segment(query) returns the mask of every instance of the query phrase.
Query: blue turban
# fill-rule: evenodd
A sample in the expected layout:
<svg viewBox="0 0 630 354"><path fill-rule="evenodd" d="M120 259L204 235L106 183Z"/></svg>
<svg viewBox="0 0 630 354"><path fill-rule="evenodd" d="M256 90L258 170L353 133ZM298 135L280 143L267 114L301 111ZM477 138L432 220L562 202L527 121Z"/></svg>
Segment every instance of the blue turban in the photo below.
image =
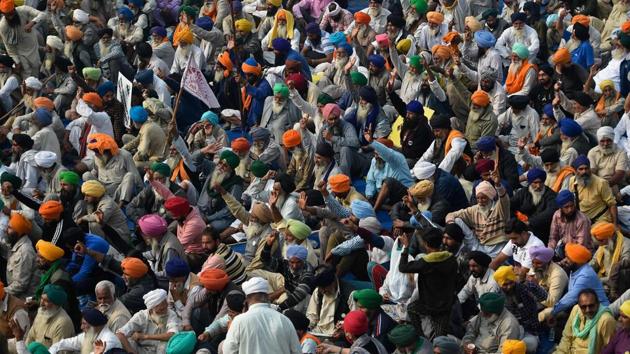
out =
<svg viewBox="0 0 630 354"><path fill-rule="evenodd" d="M142 8L144 5L144 1L142 0L128 0L129 4L133 4L134 6L138 8Z"/></svg>
<svg viewBox="0 0 630 354"><path fill-rule="evenodd" d="M481 138L476 142L476 146L479 151L485 152L494 151L496 148L496 140L494 136L485 136Z"/></svg>
<svg viewBox="0 0 630 354"><path fill-rule="evenodd" d="M526 14L523 12L516 12L511 15L511 22L514 23L515 21L519 21L526 22L527 18Z"/></svg>
<svg viewBox="0 0 630 354"><path fill-rule="evenodd" d="M422 114L424 113L422 104L418 101L416 100L412 100L407 104L406 109L407 112L410 112L418 114Z"/></svg>
<svg viewBox="0 0 630 354"><path fill-rule="evenodd" d="M450 337L444 336L438 336L433 341L433 348L439 348L441 353L446 354L458 354L460 351L460 346L455 340Z"/></svg>
<svg viewBox="0 0 630 354"><path fill-rule="evenodd" d="M291 49L291 45L289 41L287 39L283 38L276 38L272 41L272 45L273 49L283 53L287 52Z"/></svg>
<svg viewBox="0 0 630 354"><path fill-rule="evenodd" d="M165 265L165 269L167 277L172 278L176 278L188 276L190 272L190 267L186 261L178 257L174 257L169 260Z"/></svg>
<svg viewBox="0 0 630 354"><path fill-rule="evenodd" d="M368 102L373 104L377 104L377 96L376 92L373 87L368 86L364 86L359 89L359 97L364 100Z"/></svg>
<svg viewBox="0 0 630 354"><path fill-rule="evenodd" d="M369 217L376 217L373 207L369 202L357 199L356 199L351 202L350 207L353 215L360 219L363 219Z"/></svg>
<svg viewBox="0 0 630 354"><path fill-rule="evenodd" d="M555 119L554 112L553 113L553 108L552 104L548 104L550 103L543 105L543 113L549 117Z"/></svg>
<svg viewBox="0 0 630 354"><path fill-rule="evenodd" d="M148 69L144 69L138 71L135 76L135 81L136 81L141 84L144 85L152 84L154 79L153 74L154 74L152 70Z"/></svg>
<svg viewBox="0 0 630 354"><path fill-rule="evenodd" d="M207 121L213 125L215 126L219 124L219 119L217 115L213 112L212 111L208 111L204 113L203 113L201 117L200 121Z"/></svg>
<svg viewBox="0 0 630 354"><path fill-rule="evenodd" d="M306 33L315 34L320 34L321 36L321 31L319 26L317 23L313 22L312 22L308 24L305 29Z"/></svg>
<svg viewBox="0 0 630 354"><path fill-rule="evenodd" d="M148 112L141 106L132 106L130 110L130 116L132 120L133 121L137 123L143 123L147 121L148 117Z"/></svg>
<svg viewBox="0 0 630 354"><path fill-rule="evenodd" d="M344 42L338 45L337 44L337 48L343 48L347 55L347 56L351 56L354 52L352 46L349 44Z"/></svg>
<svg viewBox="0 0 630 354"><path fill-rule="evenodd" d="M241 12L242 10L242 2L238 0L234 0L232 3L232 7L234 12Z"/></svg>
<svg viewBox="0 0 630 354"><path fill-rule="evenodd" d="M130 22L133 18L133 14L131 10L129 8L125 7L121 7L118 11L118 14L122 16L126 21Z"/></svg>
<svg viewBox="0 0 630 354"><path fill-rule="evenodd" d="M574 202L575 198L573 193L568 190L562 190L557 194L556 199L556 203L560 208L570 202Z"/></svg>
<svg viewBox="0 0 630 354"><path fill-rule="evenodd" d="M583 155L579 155L574 161L573 160L572 167L577 170L580 166L585 165L589 167L590 169L590 161L587 156Z"/></svg>
<svg viewBox="0 0 630 354"><path fill-rule="evenodd" d="M271 136L271 134L269 130L265 128L258 127L251 129L251 135L253 140L268 140Z"/></svg>
<svg viewBox="0 0 630 354"><path fill-rule="evenodd" d="M346 43L347 41L347 39L344 33L342 32L335 32L328 37L330 43L334 46L338 46L339 44Z"/></svg>
<svg viewBox="0 0 630 354"><path fill-rule="evenodd" d="M543 170L539 168L533 168L528 171L527 176L528 183L530 184L536 180L541 179L543 183L545 182L546 178L546 172Z"/></svg>
<svg viewBox="0 0 630 354"><path fill-rule="evenodd" d="M368 57L368 62L371 63L378 68L381 69L385 66L385 59L381 55L375 54L373 54Z"/></svg>
<svg viewBox="0 0 630 354"><path fill-rule="evenodd" d="M560 129L562 133L563 134L569 137L576 137L582 134L582 127L576 122L572 119L568 118L564 118L559 121L559 123Z"/></svg>
<svg viewBox="0 0 630 354"><path fill-rule="evenodd" d="M212 30L214 24L211 18L206 16L202 16L204 17L200 17L197 19L195 24L205 30L208 31Z"/></svg>
<svg viewBox="0 0 630 354"><path fill-rule="evenodd" d="M308 253L307 249L303 246L299 245L291 245L287 248L286 255L288 260L292 259L290 258L296 257L303 261L307 260Z"/></svg>
<svg viewBox="0 0 630 354"><path fill-rule="evenodd" d="M492 33L486 30L481 30L474 33L474 39L476 42L479 48L489 48L494 47L495 43L496 43L496 39Z"/></svg>
<svg viewBox="0 0 630 354"><path fill-rule="evenodd" d="M98 310L93 308L86 308L86 309L82 311L82 316L89 325L94 326L103 326L107 324L108 320L107 316L106 316Z"/></svg>
<svg viewBox="0 0 630 354"><path fill-rule="evenodd" d="M156 34L161 37L165 37L167 36L167 32L165 28L161 26L155 26L151 28L150 33L152 34Z"/></svg>
<svg viewBox="0 0 630 354"><path fill-rule="evenodd" d="M113 82L111 81L106 81L104 82L98 86L97 90L98 94L102 97L109 92L115 92L115 87Z"/></svg>
<svg viewBox="0 0 630 354"><path fill-rule="evenodd" d="M52 114L47 109L43 108L39 108L35 111L35 115L34 113L36 119L42 127L49 126L52 122Z"/></svg>

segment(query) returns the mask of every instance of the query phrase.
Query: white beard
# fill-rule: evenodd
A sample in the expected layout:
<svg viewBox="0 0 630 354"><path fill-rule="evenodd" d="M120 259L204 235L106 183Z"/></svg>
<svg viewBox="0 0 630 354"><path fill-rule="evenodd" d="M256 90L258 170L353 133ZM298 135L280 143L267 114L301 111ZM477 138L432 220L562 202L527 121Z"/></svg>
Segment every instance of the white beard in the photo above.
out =
<svg viewBox="0 0 630 354"><path fill-rule="evenodd" d="M223 70L216 70L214 74L214 82L221 82L219 81L223 80L224 76Z"/></svg>
<svg viewBox="0 0 630 354"><path fill-rule="evenodd" d="M572 141L570 140L562 140L561 149L561 154L567 151L571 146Z"/></svg>
<svg viewBox="0 0 630 354"><path fill-rule="evenodd" d="M530 193L532 196L532 200L534 205L537 206L540 202L544 193L544 189L541 191L535 191L530 185L528 188Z"/></svg>
<svg viewBox="0 0 630 354"><path fill-rule="evenodd" d="M616 48L612 50L611 53L612 58L615 59L619 60L623 58L624 54L624 50L620 48Z"/></svg>
<svg viewBox="0 0 630 354"><path fill-rule="evenodd" d="M479 208L480 211L486 215L488 215L492 210L494 205L494 201L493 201L488 204L484 206L478 204Z"/></svg>
<svg viewBox="0 0 630 354"><path fill-rule="evenodd" d="M112 305L111 305L107 303L102 303L104 304L98 304L96 308L101 312L106 315L107 315L110 310L112 309Z"/></svg>
<svg viewBox="0 0 630 354"><path fill-rule="evenodd" d="M369 14L371 18L375 18L376 17L380 14L381 8L373 8L369 7L367 13Z"/></svg>
<svg viewBox="0 0 630 354"><path fill-rule="evenodd" d="M168 319L168 313L167 313L163 315L159 315L152 312L151 314L150 312L150 320L154 322L160 329L164 329L167 323Z"/></svg>
<svg viewBox="0 0 630 354"><path fill-rule="evenodd" d="M278 114L282 112L285 107L285 102L279 103L274 100L272 103L272 110L274 114Z"/></svg>
<svg viewBox="0 0 630 354"><path fill-rule="evenodd" d="M248 239L260 236L260 234L264 231L265 227L261 224L257 222L252 222L250 221L246 228L245 233L246 234Z"/></svg>
<svg viewBox="0 0 630 354"><path fill-rule="evenodd" d="M277 34L278 38L287 38L287 29L286 25L284 25L278 24L277 29Z"/></svg>
<svg viewBox="0 0 630 354"><path fill-rule="evenodd" d="M70 41L66 41L66 42L64 45L63 54L68 58L72 58L73 45L74 43Z"/></svg>
<svg viewBox="0 0 630 354"><path fill-rule="evenodd" d="M515 74L519 71L522 66L522 61L514 62L514 61L510 64L509 68L509 72L513 74Z"/></svg>
<svg viewBox="0 0 630 354"><path fill-rule="evenodd" d="M612 155L615 151L613 146L611 146L607 148L600 147L600 149L603 155L606 156Z"/></svg>
<svg viewBox="0 0 630 354"><path fill-rule="evenodd" d="M515 30L513 31L514 41L516 43L523 43L523 41L525 37L525 33L524 29Z"/></svg>
<svg viewBox="0 0 630 354"><path fill-rule="evenodd" d="M364 41L368 37L369 33L369 29L368 25L359 25L358 24L359 28L357 35L357 39L360 41Z"/></svg>
<svg viewBox="0 0 630 354"><path fill-rule="evenodd" d="M109 54L111 42L110 44L104 44L102 40L98 42L100 43L99 44L100 58L102 58Z"/></svg>
<svg viewBox="0 0 630 354"><path fill-rule="evenodd" d="M210 186L214 186L216 184L220 184L224 181L228 174L218 169L215 169L212 174L210 184Z"/></svg>
<svg viewBox="0 0 630 354"><path fill-rule="evenodd" d="M53 310L48 310L42 307L40 307L37 312L37 316L40 317L40 316L46 320L45 322L48 322L48 320L55 316L61 311L61 307L59 307Z"/></svg>
<svg viewBox="0 0 630 354"><path fill-rule="evenodd" d="M184 46L180 45L178 49L180 51L180 55L184 57L183 58L187 60L189 55L191 51L191 45L188 45Z"/></svg>
<svg viewBox="0 0 630 354"><path fill-rule="evenodd" d="M423 202L417 204L417 207L419 211L428 211L431 204L431 200L430 198L426 198Z"/></svg>
<svg viewBox="0 0 630 354"><path fill-rule="evenodd" d="M160 244L158 240L154 238L150 238L148 244L150 246L153 257L157 257L160 251Z"/></svg>
<svg viewBox="0 0 630 354"><path fill-rule="evenodd" d="M368 103L367 105L359 104L357 110L356 117L357 115L357 121L362 123L366 121L366 119L372 108L372 104Z"/></svg>
<svg viewBox="0 0 630 354"><path fill-rule="evenodd" d="M342 70L347 63L349 59L348 57L343 57L345 58L339 58L335 60L335 66L338 70Z"/></svg>

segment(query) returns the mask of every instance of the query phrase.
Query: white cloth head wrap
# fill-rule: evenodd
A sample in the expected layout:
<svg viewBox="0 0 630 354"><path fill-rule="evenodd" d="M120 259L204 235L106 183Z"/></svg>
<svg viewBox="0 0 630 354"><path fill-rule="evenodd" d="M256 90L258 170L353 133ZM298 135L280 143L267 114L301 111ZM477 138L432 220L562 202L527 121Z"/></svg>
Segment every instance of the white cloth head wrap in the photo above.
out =
<svg viewBox="0 0 630 354"><path fill-rule="evenodd" d="M41 89L43 85L41 81L36 78L32 76L31 76L27 78L26 77L25 82L26 86L35 90L39 90Z"/></svg>
<svg viewBox="0 0 630 354"><path fill-rule="evenodd" d="M613 127L608 126L604 126L600 128L599 128L596 133L598 141L600 141L605 138L607 138L611 140L614 140L614 136L615 136Z"/></svg>
<svg viewBox="0 0 630 354"><path fill-rule="evenodd" d="M79 22L83 24L85 24L89 22L89 14L86 12L80 9L75 9L73 12L73 20Z"/></svg>
<svg viewBox="0 0 630 354"><path fill-rule="evenodd" d="M221 115L225 117L233 117L235 116L239 118L240 120L241 116L241 115L239 111L238 110L230 109L225 109L221 111Z"/></svg>
<svg viewBox="0 0 630 354"><path fill-rule="evenodd" d="M267 294L269 291L269 285L268 281L260 277L253 277L247 281L242 284L243 291L246 296L251 294L258 293L263 293Z"/></svg>
<svg viewBox="0 0 630 354"><path fill-rule="evenodd" d="M382 226L381 224L376 217L368 217L361 219L359 222L359 227L363 228L371 232L376 235L380 235L380 231L382 230Z"/></svg>
<svg viewBox="0 0 630 354"><path fill-rule="evenodd" d="M436 165L430 162L426 161L418 161L412 170L412 174L419 180L424 180L429 178L434 175L434 174L436 170Z"/></svg>
<svg viewBox="0 0 630 354"><path fill-rule="evenodd" d="M167 292L163 289L156 289L149 292L143 296L143 298L146 308L150 310L154 308L160 304L167 299Z"/></svg>
<svg viewBox="0 0 630 354"><path fill-rule="evenodd" d="M63 50L64 46L63 42L59 37L51 35L46 36L46 45L59 51Z"/></svg>
<svg viewBox="0 0 630 354"><path fill-rule="evenodd" d="M57 157L56 154L50 151L39 151L34 155L35 162L39 167L48 168L52 167L55 163L57 161Z"/></svg>

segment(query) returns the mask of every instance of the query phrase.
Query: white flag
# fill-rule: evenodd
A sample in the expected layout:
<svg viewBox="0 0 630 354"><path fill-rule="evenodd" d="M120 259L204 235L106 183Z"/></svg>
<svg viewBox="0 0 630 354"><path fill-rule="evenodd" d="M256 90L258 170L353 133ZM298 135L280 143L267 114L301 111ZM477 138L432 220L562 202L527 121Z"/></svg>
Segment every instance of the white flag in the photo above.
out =
<svg viewBox="0 0 630 354"><path fill-rule="evenodd" d="M182 77L182 81L181 84L184 89L207 105L209 108L220 108L220 105L217 99L201 71L198 67L191 54L189 57L187 65Z"/></svg>

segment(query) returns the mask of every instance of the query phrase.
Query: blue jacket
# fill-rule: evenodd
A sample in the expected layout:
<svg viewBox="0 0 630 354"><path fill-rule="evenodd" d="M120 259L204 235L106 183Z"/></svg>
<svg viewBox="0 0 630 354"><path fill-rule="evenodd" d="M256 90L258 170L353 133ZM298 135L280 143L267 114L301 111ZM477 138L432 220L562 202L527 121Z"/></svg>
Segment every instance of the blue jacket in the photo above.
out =
<svg viewBox="0 0 630 354"><path fill-rule="evenodd" d="M376 159L372 159L370 168L367 175L367 181L365 193L368 198L375 196L383 183L384 179L391 177L397 180L408 188L414 184L414 180L411 175L405 156L399 152L389 148L382 144L374 140L371 145L379 156L386 162L382 169L376 168Z"/></svg>
<svg viewBox="0 0 630 354"><path fill-rule="evenodd" d="M626 59L625 59L621 62L619 72L620 70L620 93L622 97L626 97L630 91L630 81L628 78L628 74L630 74L630 60Z"/></svg>
<svg viewBox="0 0 630 354"><path fill-rule="evenodd" d="M246 87L246 93L252 96L252 100L247 119L247 126L251 127L260 122L263 113L264 103L266 98L273 95L273 91L268 81L263 78L254 86L248 84Z"/></svg>
<svg viewBox="0 0 630 354"><path fill-rule="evenodd" d="M185 134L193 123L197 122L203 113L209 110L209 107L207 106L200 100L185 90L182 90L182 94L180 98L180 102L176 116L177 126L179 131ZM169 77L165 77L164 81L174 92L178 92L180 88L180 82L176 81Z"/></svg>
<svg viewBox="0 0 630 354"><path fill-rule="evenodd" d="M597 294L599 301L603 306L607 306L610 304L603 287L602 283L593 269L588 263L579 268L570 275L567 293L554 305L552 312L554 316L560 312L570 312L571 308L578 302L578 295L581 290L589 288L594 290Z"/></svg>
<svg viewBox="0 0 630 354"><path fill-rule="evenodd" d="M99 268L98 262L90 256L86 254L83 256L78 255L77 253L73 252L71 261L67 267L68 270L79 267L78 272L72 276L73 283L78 283L87 280L91 275L94 269ZM110 245L101 237L91 234L86 234L85 239L85 244L86 248L96 251L100 253L107 254Z"/></svg>
<svg viewBox="0 0 630 354"><path fill-rule="evenodd" d="M435 189L433 195L449 200L451 206L454 210L458 210L466 208L469 206L467 198L464 190L458 179L451 174L439 168L436 170L434 179Z"/></svg>

